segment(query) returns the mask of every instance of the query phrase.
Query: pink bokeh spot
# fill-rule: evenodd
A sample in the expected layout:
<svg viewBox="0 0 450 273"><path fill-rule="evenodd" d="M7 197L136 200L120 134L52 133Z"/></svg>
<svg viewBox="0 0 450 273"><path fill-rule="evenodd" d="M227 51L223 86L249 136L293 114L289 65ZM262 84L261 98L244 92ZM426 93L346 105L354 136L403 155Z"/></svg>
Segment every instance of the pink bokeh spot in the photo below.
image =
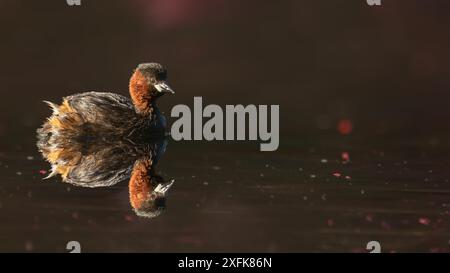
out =
<svg viewBox="0 0 450 273"><path fill-rule="evenodd" d="M136 4L137 10L144 18L146 23L154 27L160 28L179 27L204 20L210 18L223 14L224 6L222 0L134 0Z"/></svg>

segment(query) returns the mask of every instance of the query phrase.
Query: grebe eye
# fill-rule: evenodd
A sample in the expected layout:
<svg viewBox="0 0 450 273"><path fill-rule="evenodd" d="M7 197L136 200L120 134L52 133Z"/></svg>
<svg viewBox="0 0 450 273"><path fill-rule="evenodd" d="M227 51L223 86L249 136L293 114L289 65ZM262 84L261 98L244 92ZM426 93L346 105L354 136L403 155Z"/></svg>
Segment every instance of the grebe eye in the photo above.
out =
<svg viewBox="0 0 450 273"><path fill-rule="evenodd" d="M151 80L150 80L152 84L156 84L157 82L155 78L151 78Z"/></svg>

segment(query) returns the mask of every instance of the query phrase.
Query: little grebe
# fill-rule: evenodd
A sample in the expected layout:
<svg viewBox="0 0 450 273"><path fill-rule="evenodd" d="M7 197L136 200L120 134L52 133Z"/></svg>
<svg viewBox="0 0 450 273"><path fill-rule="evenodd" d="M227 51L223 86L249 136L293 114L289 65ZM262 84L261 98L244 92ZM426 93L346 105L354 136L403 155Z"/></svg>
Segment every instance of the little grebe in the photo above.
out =
<svg viewBox="0 0 450 273"><path fill-rule="evenodd" d="M145 63L138 66L131 77L129 85L131 100L123 96L111 93L89 92L78 94L63 98L63 102L60 106L47 101L53 110L53 114L38 131L38 141L37 145L44 158L53 165L51 171L47 178L60 174L63 181L77 186L88 187L103 187L113 185L130 177L129 185L130 203L138 216L151 217L158 216L163 210L165 206L165 199L168 189L172 186L173 180L167 183L155 172L155 168L166 147L165 132L167 126L165 118L158 109L155 103L158 98L165 93L174 93L166 83L167 71L162 65L155 63Z"/></svg>

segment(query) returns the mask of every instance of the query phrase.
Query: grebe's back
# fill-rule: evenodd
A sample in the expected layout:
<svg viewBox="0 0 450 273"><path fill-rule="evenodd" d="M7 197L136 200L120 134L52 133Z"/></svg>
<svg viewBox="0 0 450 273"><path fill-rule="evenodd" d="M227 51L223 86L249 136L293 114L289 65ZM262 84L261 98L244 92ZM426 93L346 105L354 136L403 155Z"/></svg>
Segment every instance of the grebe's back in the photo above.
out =
<svg viewBox="0 0 450 273"><path fill-rule="evenodd" d="M131 99L117 94L104 92L87 92L65 97L61 105L47 102L53 110L53 114L48 119L37 131L38 135L37 145L44 158L52 164L51 176L60 173L64 180L71 178L70 173L83 159L87 162L91 160L86 156L94 154L92 149L109 152L114 147L113 143L120 143L126 140L132 143L146 141L156 132L165 131L166 127L165 119L156 106L156 100L165 93L173 93L172 89L166 83L167 72L162 65L155 63L145 63L138 66L131 77L129 87Z"/></svg>

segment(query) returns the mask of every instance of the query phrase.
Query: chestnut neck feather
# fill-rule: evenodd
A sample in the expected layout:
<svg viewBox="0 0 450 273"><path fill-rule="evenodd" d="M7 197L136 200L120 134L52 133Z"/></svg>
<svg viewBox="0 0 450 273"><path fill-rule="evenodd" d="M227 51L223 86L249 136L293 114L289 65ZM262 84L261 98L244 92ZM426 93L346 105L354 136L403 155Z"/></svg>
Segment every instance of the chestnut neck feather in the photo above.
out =
<svg viewBox="0 0 450 273"><path fill-rule="evenodd" d="M145 159L137 161L133 169L131 177L129 183L129 188L130 202L133 208L137 209L141 208L144 203L148 197L148 193L152 190L151 179L149 174L152 163L151 159Z"/></svg>
<svg viewBox="0 0 450 273"><path fill-rule="evenodd" d="M152 103L152 96L150 95L149 84L147 80L143 74L138 70L136 70L130 79L129 88L131 98L138 113L146 116L151 114L153 110Z"/></svg>

